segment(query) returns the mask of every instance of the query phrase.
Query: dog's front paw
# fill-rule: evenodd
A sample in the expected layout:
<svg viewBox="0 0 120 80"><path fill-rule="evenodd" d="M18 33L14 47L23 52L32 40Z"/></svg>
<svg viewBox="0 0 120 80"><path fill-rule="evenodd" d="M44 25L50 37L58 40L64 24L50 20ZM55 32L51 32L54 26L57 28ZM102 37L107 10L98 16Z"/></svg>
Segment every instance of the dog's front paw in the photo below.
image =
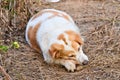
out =
<svg viewBox="0 0 120 80"><path fill-rule="evenodd" d="M74 72L76 68L76 66L73 62L69 61L66 61L65 65L64 65L67 70L71 72Z"/></svg>

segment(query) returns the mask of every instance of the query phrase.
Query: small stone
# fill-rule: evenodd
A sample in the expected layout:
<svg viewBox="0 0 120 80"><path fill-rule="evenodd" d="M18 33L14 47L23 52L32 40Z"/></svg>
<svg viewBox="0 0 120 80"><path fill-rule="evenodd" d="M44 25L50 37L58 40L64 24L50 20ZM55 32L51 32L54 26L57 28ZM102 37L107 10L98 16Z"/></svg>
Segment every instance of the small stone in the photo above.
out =
<svg viewBox="0 0 120 80"><path fill-rule="evenodd" d="M77 66L76 70L79 71L77 70L82 70L83 68L83 66Z"/></svg>

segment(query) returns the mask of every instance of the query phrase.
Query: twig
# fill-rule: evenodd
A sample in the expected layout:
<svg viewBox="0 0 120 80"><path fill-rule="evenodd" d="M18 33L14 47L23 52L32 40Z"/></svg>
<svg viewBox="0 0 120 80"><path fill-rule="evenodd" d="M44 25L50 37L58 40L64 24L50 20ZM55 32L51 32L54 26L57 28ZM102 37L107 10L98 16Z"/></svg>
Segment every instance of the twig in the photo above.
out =
<svg viewBox="0 0 120 80"><path fill-rule="evenodd" d="M33 13L31 9L30 10L31 0L29 1L25 0L25 4L27 11L27 12L29 15L33 15Z"/></svg>
<svg viewBox="0 0 120 80"><path fill-rule="evenodd" d="M6 73L5 69L0 65L0 71L6 76L6 80L12 80L12 78L8 75L10 74Z"/></svg>

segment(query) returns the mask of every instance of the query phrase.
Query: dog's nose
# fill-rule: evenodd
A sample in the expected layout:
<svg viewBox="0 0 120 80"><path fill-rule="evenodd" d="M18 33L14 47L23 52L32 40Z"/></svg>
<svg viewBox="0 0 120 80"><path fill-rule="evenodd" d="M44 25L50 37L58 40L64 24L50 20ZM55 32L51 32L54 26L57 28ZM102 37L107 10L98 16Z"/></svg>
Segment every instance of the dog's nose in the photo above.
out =
<svg viewBox="0 0 120 80"><path fill-rule="evenodd" d="M88 63L88 61L86 60L82 62L83 65L87 65Z"/></svg>

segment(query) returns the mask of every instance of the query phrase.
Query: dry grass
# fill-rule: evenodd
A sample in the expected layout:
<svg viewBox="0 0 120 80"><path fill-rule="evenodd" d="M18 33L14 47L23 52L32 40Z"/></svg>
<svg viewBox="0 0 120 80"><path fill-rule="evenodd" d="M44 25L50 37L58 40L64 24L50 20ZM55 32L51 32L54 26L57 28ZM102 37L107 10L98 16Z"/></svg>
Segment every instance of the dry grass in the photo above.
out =
<svg viewBox="0 0 120 80"><path fill-rule="evenodd" d="M0 52L0 65L4 67L7 73L9 73L12 78L16 80L49 80L51 77L51 80L60 80L62 79L67 80L67 79L71 80L74 78L77 80L81 79L82 80L119 80L120 78L120 25L120 7L119 5L120 1L118 0L78 0L74 1L70 0L63 0L59 3L53 4L55 3L43 3L39 0L1 0L0 13L0 41L0 45L8 45L13 41L17 41L19 42L21 47L18 49L12 49L7 51L9 52L6 53ZM46 8L51 8L51 7L65 11L71 15L74 19L77 25L80 26L82 34L85 38L85 42L84 49L85 53L89 56L90 60L90 61L89 65L85 66L82 70L74 73L68 73L62 68L58 66L54 65L50 65L46 64L43 60L42 55L40 55L30 48L29 47L26 43L24 37L25 25L26 27L27 22L31 16L40 10ZM0 79L4 79L5 75L4 75L0 73Z"/></svg>

